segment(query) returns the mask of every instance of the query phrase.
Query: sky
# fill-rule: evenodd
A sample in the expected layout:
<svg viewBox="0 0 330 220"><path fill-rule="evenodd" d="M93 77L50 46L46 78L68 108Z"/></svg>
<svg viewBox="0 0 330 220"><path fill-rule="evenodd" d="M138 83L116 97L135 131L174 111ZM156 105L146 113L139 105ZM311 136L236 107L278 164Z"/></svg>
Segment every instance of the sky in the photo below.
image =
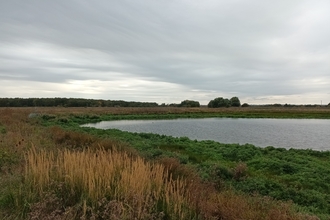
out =
<svg viewBox="0 0 330 220"><path fill-rule="evenodd" d="M236 96L244 103L255 104L330 104L330 0L324 0L204 0L97 0L93 1L81 0L9 0L0 0L0 97L18 97L22 98L51 97L83 98L167 103L179 103L184 100L194 100L204 104L217 97L229 98Z"/></svg>

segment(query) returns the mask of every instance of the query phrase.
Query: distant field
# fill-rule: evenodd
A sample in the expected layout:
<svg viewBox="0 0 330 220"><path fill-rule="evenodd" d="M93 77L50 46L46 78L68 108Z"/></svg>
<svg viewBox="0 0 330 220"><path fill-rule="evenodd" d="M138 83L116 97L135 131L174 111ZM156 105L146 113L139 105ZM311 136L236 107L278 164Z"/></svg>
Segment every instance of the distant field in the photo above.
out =
<svg viewBox="0 0 330 220"><path fill-rule="evenodd" d="M116 115L139 114L193 114L201 116L205 115L205 117L211 116L234 117L267 117L282 118L280 117L289 118L325 118L330 119L330 107L326 106L318 107L276 107L254 106L248 107L241 107L219 108L211 108L203 107L195 108L173 107L74 107L70 108L60 107L38 107L32 108L28 107L16 108L27 110L31 112L51 114L96 114L112 114ZM6 108L0 108L1 110Z"/></svg>

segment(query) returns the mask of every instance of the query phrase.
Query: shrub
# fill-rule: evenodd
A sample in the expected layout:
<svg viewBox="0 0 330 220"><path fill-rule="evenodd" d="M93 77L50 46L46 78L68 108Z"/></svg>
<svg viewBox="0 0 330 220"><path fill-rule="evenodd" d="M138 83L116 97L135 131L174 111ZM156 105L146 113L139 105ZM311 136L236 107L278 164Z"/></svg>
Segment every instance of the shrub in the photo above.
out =
<svg viewBox="0 0 330 220"><path fill-rule="evenodd" d="M6 134L7 131L5 127L0 125L0 133L2 134Z"/></svg>
<svg viewBox="0 0 330 220"><path fill-rule="evenodd" d="M213 168L214 169L213 172L214 173L213 178L216 177L216 178L220 178L222 180L229 180L233 178L233 174L232 170L231 170L224 166L218 165Z"/></svg>
<svg viewBox="0 0 330 220"><path fill-rule="evenodd" d="M246 163L240 162L236 165L237 166L233 168L233 178L237 181L239 181L245 179L247 176L247 171L248 169Z"/></svg>
<svg viewBox="0 0 330 220"><path fill-rule="evenodd" d="M56 116L55 115L47 114L43 114L42 117L42 119L48 121L46 120L51 120L56 118Z"/></svg>

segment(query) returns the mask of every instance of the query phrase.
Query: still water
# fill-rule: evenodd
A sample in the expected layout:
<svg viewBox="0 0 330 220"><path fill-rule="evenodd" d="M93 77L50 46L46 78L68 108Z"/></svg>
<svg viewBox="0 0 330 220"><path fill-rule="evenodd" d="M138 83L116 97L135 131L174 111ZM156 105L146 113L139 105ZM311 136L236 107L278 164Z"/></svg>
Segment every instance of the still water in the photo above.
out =
<svg viewBox="0 0 330 220"><path fill-rule="evenodd" d="M92 124L87 124L82 126L94 127L101 129L119 129L125 131L133 132L154 133L177 137L187 137L194 140L212 140L223 143L236 143L243 144L248 143L262 147L270 146L288 148L306 149L308 148L318 150L330 150L330 120L314 119L243 119L221 118L206 118L204 119L187 119L165 120L132 120L108 121Z"/></svg>

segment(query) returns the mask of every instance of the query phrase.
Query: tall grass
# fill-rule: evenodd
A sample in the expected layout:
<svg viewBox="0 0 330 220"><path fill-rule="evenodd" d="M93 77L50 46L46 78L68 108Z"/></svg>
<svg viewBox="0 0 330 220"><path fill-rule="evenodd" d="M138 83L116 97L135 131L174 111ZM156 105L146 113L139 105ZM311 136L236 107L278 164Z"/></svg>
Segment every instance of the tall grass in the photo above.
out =
<svg viewBox="0 0 330 220"><path fill-rule="evenodd" d="M163 165L150 163L145 161L139 157L131 157L126 153L115 150L107 151L100 149L95 151L87 149L79 152L67 150L62 150L55 152L49 152L32 148L28 153L26 157L27 163L25 177L32 188L37 197L43 196L55 182L64 186L65 190L61 191L59 197L63 198L70 197L74 200L69 203L82 203L88 200L90 207L98 208L98 202L105 198L109 201L116 201L121 203L123 209L120 215L120 219L144 219L152 213L162 212L171 219L188 219L194 216L194 211L189 206L189 198L187 195L186 184L185 180L168 178L168 172Z"/></svg>

